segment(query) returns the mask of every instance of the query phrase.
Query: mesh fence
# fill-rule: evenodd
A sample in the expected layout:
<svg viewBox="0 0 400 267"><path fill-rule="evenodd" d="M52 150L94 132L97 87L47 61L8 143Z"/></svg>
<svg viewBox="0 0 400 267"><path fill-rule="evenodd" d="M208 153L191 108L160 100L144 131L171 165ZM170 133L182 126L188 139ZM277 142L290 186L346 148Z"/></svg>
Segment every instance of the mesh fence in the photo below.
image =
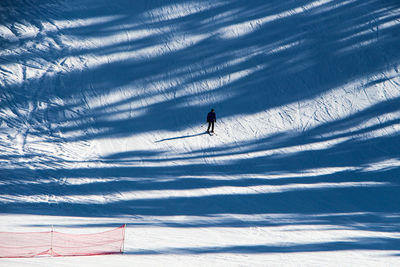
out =
<svg viewBox="0 0 400 267"><path fill-rule="evenodd" d="M19 258L41 256L80 256L99 255L119 253L123 253L126 226L124 225L115 229L99 233L89 234L75 234L61 233L56 231L15 233L13 232L0 232L0 258Z"/></svg>

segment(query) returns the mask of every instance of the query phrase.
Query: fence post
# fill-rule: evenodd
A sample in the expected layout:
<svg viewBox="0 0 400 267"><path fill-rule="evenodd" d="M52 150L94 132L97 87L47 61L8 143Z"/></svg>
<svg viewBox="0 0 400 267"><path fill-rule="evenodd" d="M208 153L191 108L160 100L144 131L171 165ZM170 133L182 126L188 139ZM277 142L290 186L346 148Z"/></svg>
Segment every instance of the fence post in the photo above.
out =
<svg viewBox="0 0 400 267"><path fill-rule="evenodd" d="M53 257L54 256L53 249L53 236L54 228L52 224L51 235L51 243L50 252L51 252L50 256Z"/></svg>
<svg viewBox="0 0 400 267"><path fill-rule="evenodd" d="M124 228L123 233L123 239L121 249L121 253L124 253L125 241L126 228L126 224L124 224L124 226L123 230Z"/></svg>

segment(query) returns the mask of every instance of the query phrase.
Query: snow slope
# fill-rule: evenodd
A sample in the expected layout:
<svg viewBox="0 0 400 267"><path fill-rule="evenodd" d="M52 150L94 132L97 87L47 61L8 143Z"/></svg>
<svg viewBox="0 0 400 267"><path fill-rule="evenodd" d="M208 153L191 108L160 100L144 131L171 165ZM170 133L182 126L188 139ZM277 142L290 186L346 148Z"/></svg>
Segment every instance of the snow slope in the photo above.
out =
<svg viewBox="0 0 400 267"><path fill-rule="evenodd" d="M85 0L62 1L46 0L1 0L0 6L0 231L47 231L51 225L63 232L97 232L127 223L125 255L62 258L0 259L0 266L131 266L235 265L248 266L344 266L393 266L399 261L400 215L399 196L400 148L400 3L396 0L237 1ZM217 111L216 136L205 135L205 116L212 107Z"/></svg>

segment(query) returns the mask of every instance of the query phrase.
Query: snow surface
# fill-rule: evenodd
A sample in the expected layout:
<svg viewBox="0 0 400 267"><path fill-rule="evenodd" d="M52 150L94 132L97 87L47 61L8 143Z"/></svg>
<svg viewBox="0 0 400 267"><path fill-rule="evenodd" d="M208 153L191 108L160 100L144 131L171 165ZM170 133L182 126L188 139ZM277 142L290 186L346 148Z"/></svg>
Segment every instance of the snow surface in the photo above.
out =
<svg viewBox="0 0 400 267"><path fill-rule="evenodd" d="M17 259L0 259L0 266L354 266L394 266L400 263L400 203L399 199L400 151L400 2L396 0L239 1L83 0L63 1L1 0L0 8L0 231L42 231L54 226L57 231L76 233L99 232L127 223L125 254L108 256ZM212 107L217 111L216 136L205 135L205 116Z"/></svg>

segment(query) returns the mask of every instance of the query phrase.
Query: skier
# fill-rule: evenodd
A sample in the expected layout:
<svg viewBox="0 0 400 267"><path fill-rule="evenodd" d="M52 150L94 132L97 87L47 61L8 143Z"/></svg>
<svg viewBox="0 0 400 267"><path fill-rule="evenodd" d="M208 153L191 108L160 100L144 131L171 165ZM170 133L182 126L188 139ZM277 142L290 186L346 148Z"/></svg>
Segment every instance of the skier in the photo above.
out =
<svg viewBox="0 0 400 267"><path fill-rule="evenodd" d="M207 133L210 133L210 127L211 129L211 133L214 133L214 124L216 121L216 112L215 114L214 109L210 109L212 110L209 112L207 116L207 120L208 124Z"/></svg>

